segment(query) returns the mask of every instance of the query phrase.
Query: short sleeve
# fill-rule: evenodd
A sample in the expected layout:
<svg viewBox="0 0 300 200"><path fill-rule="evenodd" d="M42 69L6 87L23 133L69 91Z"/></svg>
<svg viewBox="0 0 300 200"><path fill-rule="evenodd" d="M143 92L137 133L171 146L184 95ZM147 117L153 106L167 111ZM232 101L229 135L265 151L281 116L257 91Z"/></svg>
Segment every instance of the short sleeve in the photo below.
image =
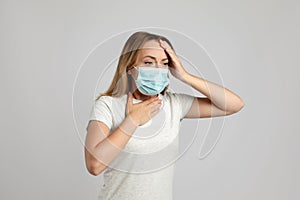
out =
<svg viewBox="0 0 300 200"><path fill-rule="evenodd" d="M187 113L188 113L195 98L194 96L188 94L180 93L175 93L175 95L177 98L179 103L179 107L181 111L180 120L182 120Z"/></svg>
<svg viewBox="0 0 300 200"><path fill-rule="evenodd" d="M102 96L97 100L96 100L90 112L88 123L86 129L87 131L88 125L90 120L95 120L100 121L104 123L111 129L113 123L112 122L112 113L110 107L111 109L111 97L107 96Z"/></svg>

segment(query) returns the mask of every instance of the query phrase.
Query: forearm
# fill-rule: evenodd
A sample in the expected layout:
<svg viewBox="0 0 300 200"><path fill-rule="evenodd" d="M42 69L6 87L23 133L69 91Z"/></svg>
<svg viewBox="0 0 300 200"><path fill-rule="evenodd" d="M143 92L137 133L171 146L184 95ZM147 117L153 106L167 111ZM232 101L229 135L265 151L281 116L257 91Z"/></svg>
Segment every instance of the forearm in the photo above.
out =
<svg viewBox="0 0 300 200"><path fill-rule="evenodd" d="M97 160L101 162L102 163L98 163L98 166L94 166L94 168L103 168L99 171L101 171L114 160L123 149L124 148L134 132L136 131L137 125L131 120L129 116L127 116L120 125L120 126L115 129L111 134L95 146L92 151L94 156L98 159Z"/></svg>
<svg viewBox="0 0 300 200"><path fill-rule="evenodd" d="M241 98L237 95L228 89L217 84L203 79L188 73L187 72L184 76L184 82L203 94L209 99L210 99L213 104L219 108L225 111L236 111L240 110L243 106L243 102Z"/></svg>

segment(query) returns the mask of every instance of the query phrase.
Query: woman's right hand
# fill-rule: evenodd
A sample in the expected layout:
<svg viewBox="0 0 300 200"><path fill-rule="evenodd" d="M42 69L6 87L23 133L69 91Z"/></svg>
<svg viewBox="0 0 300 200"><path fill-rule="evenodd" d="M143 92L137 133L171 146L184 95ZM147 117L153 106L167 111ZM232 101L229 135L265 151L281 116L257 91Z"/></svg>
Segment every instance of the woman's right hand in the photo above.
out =
<svg viewBox="0 0 300 200"><path fill-rule="evenodd" d="M139 103L133 104L133 97L131 92L129 92L128 95L127 103L126 108L126 118L128 115L135 125L139 126L144 124L148 121L155 115L159 112L161 106L161 102L162 100L157 97L151 97L151 98Z"/></svg>

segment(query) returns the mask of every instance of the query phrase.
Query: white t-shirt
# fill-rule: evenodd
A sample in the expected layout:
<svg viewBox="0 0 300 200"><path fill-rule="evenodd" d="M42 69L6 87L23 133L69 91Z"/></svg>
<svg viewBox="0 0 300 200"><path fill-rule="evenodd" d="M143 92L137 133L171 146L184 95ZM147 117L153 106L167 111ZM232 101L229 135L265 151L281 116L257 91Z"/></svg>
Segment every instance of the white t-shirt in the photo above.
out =
<svg viewBox="0 0 300 200"><path fill-rule="evenodd" d="M159 94L159 96L162 100L162 105L159 112L150 120L137 128L120 154L109 165L103 173L104 178L104 182L99 193L98 200L173 200L173 179L175 162L178 157L178 135L181 121L189 110L194 99L194 96L182 93L173 93L166 91L165 95ZM125 110L127 102L127 94L120 97L101 96L95 103L91 111L89 120L97 120L106 124L111 129L110 134L121 124L125 117ZM137 103L142 101L133 98L133 104Z"/></svg>

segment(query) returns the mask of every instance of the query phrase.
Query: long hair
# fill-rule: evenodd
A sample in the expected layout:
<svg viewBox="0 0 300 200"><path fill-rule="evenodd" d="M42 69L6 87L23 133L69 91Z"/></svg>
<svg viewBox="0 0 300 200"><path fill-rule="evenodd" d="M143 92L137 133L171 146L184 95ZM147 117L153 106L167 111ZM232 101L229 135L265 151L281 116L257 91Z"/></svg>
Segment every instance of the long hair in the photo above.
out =
<svg viewBox="0 0 300 200"><path fill-rule="evenodd" d="M127 73L132 67L136 61L143 45L148 41L153 40L157 40L159 43L159 39L166 41L173 50L175 53L175 51L171 43L167 38L163 36L142 31L138 31L131 35L126 42L123 48L120 56L118 62L117 68L114 75L113 79L109 87L106 92L100 94L96 99L97 100L102 96L112 96L119 97L125 94L129 91L130 85L129 77ZM165 94L165 92L168 88L169 84L161 93Z"/></svg>

